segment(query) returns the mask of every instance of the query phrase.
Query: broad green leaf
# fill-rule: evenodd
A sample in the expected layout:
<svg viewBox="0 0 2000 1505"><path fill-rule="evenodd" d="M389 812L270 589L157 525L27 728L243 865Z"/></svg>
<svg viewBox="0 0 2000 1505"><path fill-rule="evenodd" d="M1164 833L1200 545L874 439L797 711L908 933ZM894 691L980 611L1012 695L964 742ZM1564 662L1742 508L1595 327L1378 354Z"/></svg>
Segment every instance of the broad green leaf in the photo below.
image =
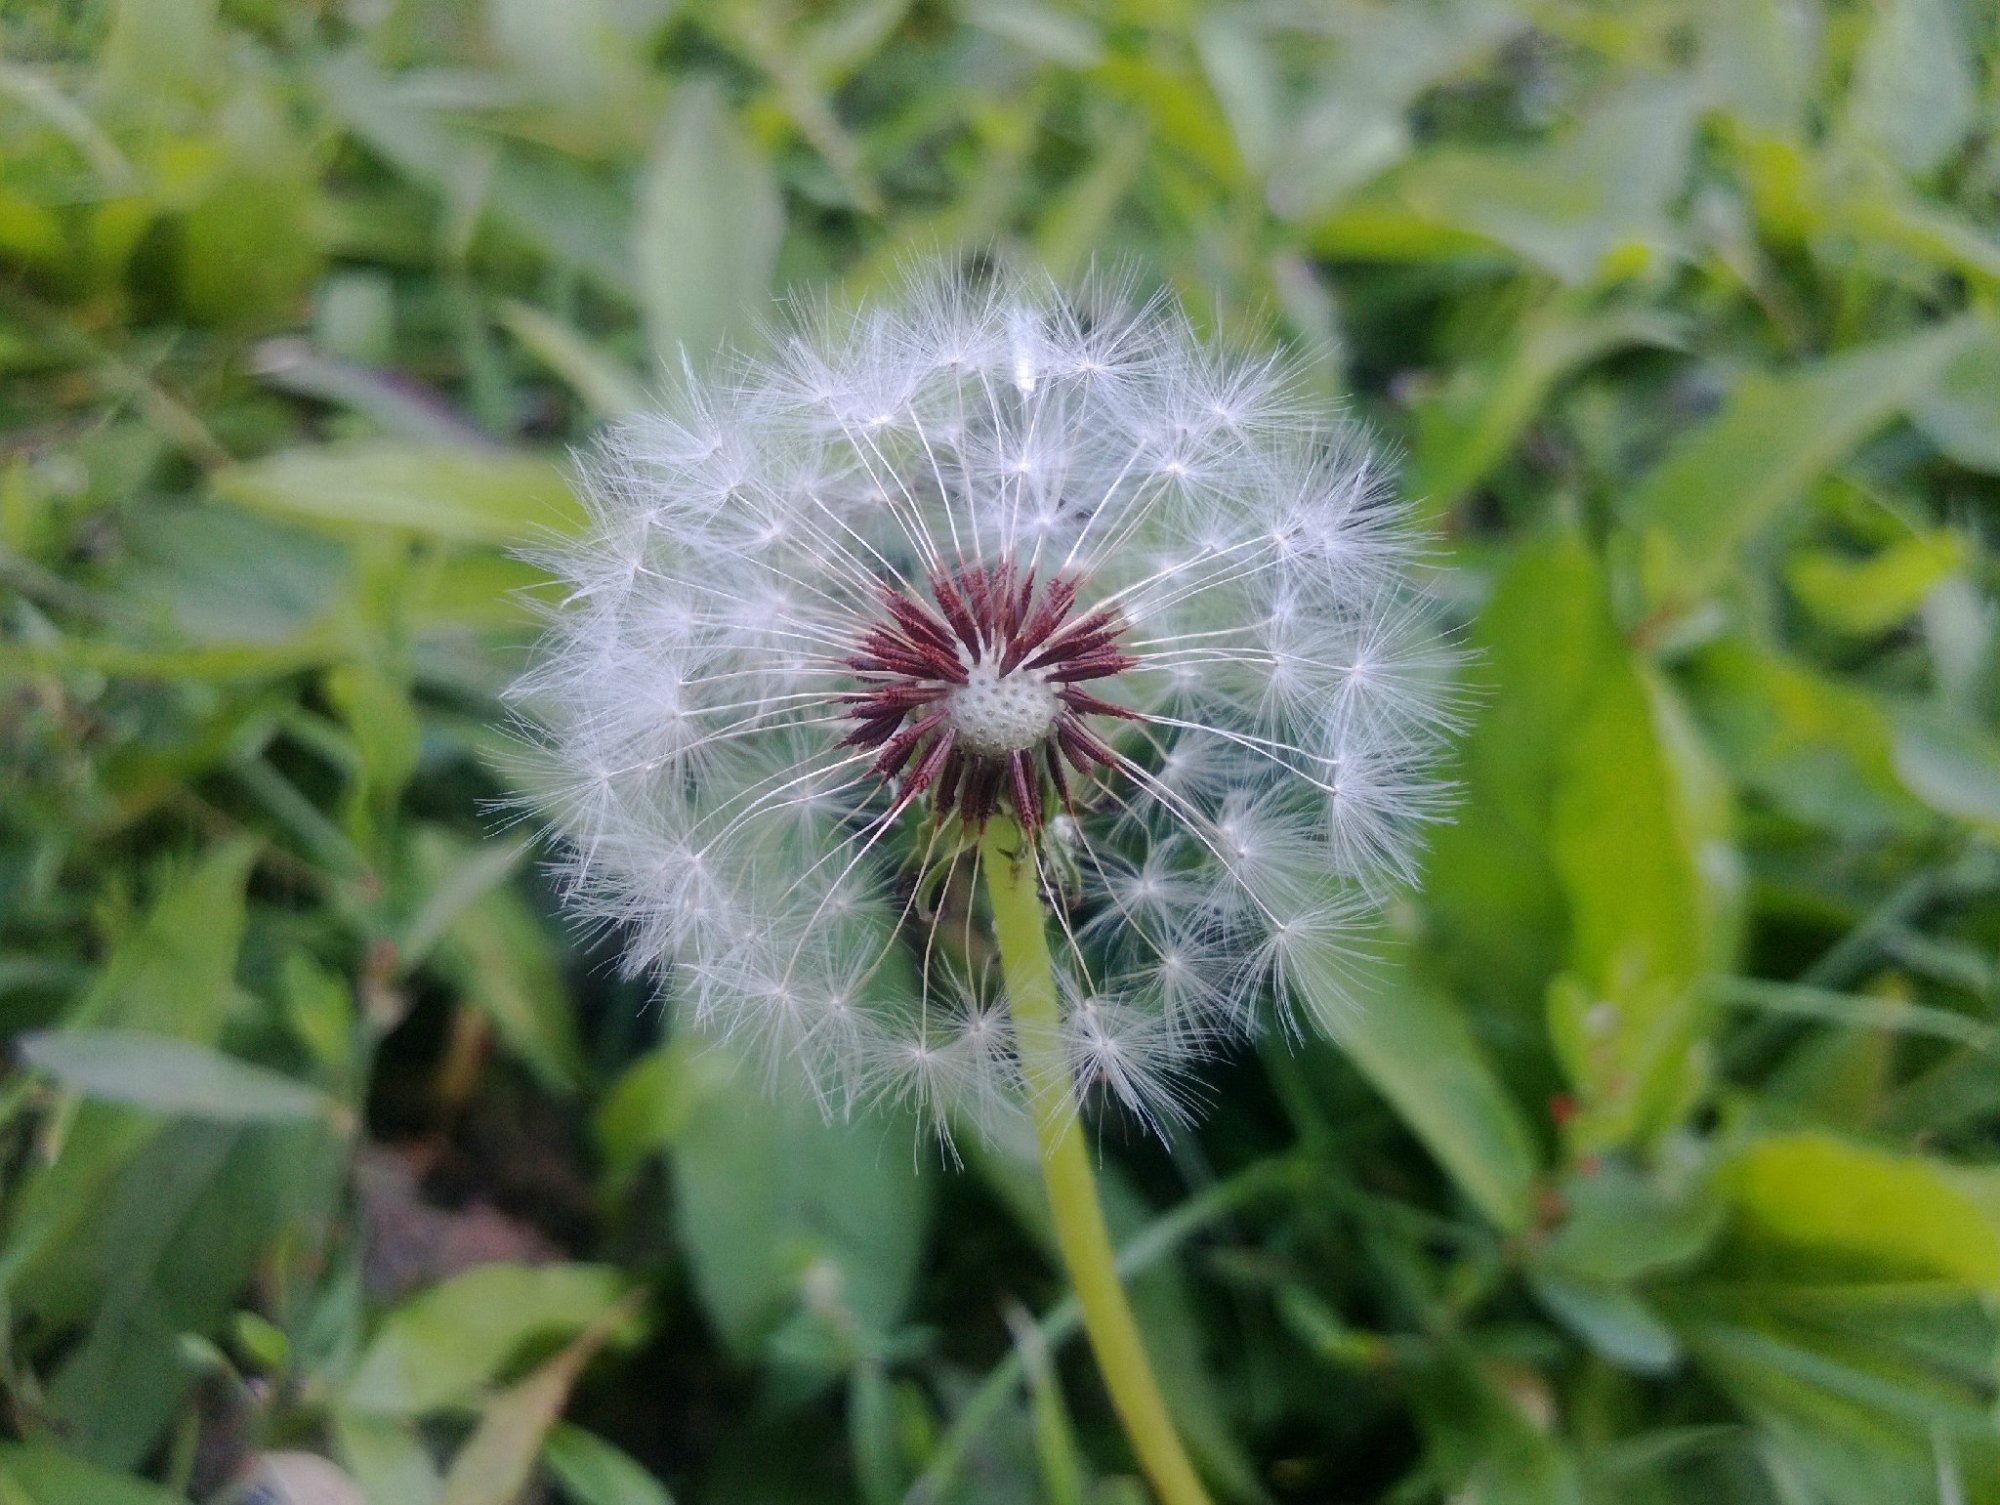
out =
<svg viewBox="0 0 2000 1505"><path fill-rule="evenodd" d="M1702 49L1702 74L1713 104L1721 106L1734 125L1784 135L1798 133L1807 103L1813 38L1797 25L1781 0L1731 0L1727 3L1703 5L1698 12Z"/></svg>
<svg viewBox="0 0 2000 1505"><path fill-rule="evenodd" d="M1292 219L1324 214L1348 193L1408 156L1416 144L1408 118L1412 106L1426 91L1465 71L1526 26L1518 7L1501 0L1449 0L1426 6L1344 6L1318 13L1229 7L1206 16L1196 35L1207 77L1228 113L1247 163L1261 171L1268 167L1267 196L1277 214ZM1298 63L1307 58L1311 65L1301 78Z"/></svg>
<svg viewBox="0 0 2000 1505"><path fill-rule="evenodd" d="M406 1299L386 1315L339 1396L342 1409L357 1415L413 1417L474 1399L531 1340L550 1337L570 1338L603 1320L619 1300L623 1282L618 1272L602 1266L578 1264L535 1266L488 1264L468 1269Z"/></svg>
<svg viewBox="0 0 2000 1505"><path fill-rule="evenodd" d="M442 1480L441 1505L511 1505L529 1484L546 1434L559 1418L584 1367L610 1337L633 1303L629 1300L615 1306L533 1372L488 1401L473 1432L454 1457Z"/></svg>
<svg viewBox="0 0 2000 1505"><path fill-rule="evenodd" d="M1644 593L1655 604L1676 603L1716 588L1742 543L1756 534L1785 505L1889 419L1929 392L1947 363L1964 348L1979 326L1963 321L1849 352L1780 376L1744 372L1720 412L1681 438L1627 496L1621 515L1636 544Z"/></svg>
<svg viewBox="0 0 2000 1505"><path fill-rule="evenodd" d="M359 756L347 803L345 827L358 845L371 845L377 821L390 821L397 802L417 768L423 732L408 684L375 663L349 662L331 667L320 678L325 698L346 725Z"/></svg>
<svg viewBox="0 0 2000 1505"><path fill-rule="evenodd" d="M1532 1132L1451 1000L1405 967L1385 962L1354 969L1329 958L1310 960L1300 968L1300 988L1322 1024L1367 1079L1388 1100L1481 1212L1502 1229L1516 1230L1527 1224L1540 1155Z"/></svg>
<svg viewBox="0 0 2000 1505"><path fill-rule="evenodd" d="M1840 1505L1877 1505L1886 1500L1963 1499L1989 1505L2000 1477L2000 1448L1991 1425L1990 1390L1996 1344L1992 1320L1973 1299L1923 1290L1844 1302L1822 1290L1761 1283L1737 1287L1704 1286L1686 1303L1681 1326L1690 1350L1721 1388L1760 1427L1765 1448L1788 1464L1812 1498ZM1939 1489L1941 1457L1959 1460L1972 1491L1958 1497Z"/></svg>
<svg viewBox="0 0 2000 1505"><path fill-rule="evenodd" d="M1601 106L1563 135L1528 148L1440 146L1413 160L1389 182L1395 199L1436 223L1486 239L1574 284L1626 275L1678 250L1679 232L1666 211L1685 183L1696 99L1682 83L1639 83Z"/></svg>
<svg viewBox="0 0 2000 1505"><path fill-rule="evenodd" d="M1730 1244L1730 1268L1765 1280L1952 1281L1991 1293L2000 1290L2000 1206L1959 1181L1953 1168L1919 1157L1896 1155L1818 1132L1767 1137L1742 1149L1723 1164L1718 1185L1734 1207Z"/></svg>
<svg viewBox="0 0 2000 1505"><path fill-rule="evenodd" d="M975 0L965 8L966 19L973 25L1004 38L1039 57L1073 69L1088 70L1102 60L1102 46L1095 28L1086 20L1063 9L1033 0Z"/></svg>
<svg viewBox="0 0 2000 1505"><path fill-rule="evenodd" d="M70 1239L62 1251L75 1283L95 1293L87 1327L46 1382L46 1402L71 1446L102 1463L134 1469L157 1447L198 1375L183 1347L185 1338L218 1337L258 1264L283 1229L309 1248L321 1238L337 1192L340 1161L333 1139L310 1126L230 1127L182 1122L171 1125L125 1164L83 1237Z"/></svg>
<svg viewBox="0 0 2000 1505"><path fill-rule="evenodd" d="M1894 768L1890 722L1880 700L1795 658L1738 635L1712 641L1690 660L1681 680L1690 687L1698 716L1735 778L1795 818L1839 833L1859 836L1920 826L1924 813L1905 789Z"/></svg>
<svg viewBox="0 0 2000 1505"><path fill-rule="evenodd" d="M611 418L642 410L648 400L639 378L616 358L600 348L572 326L536 306L505 299L497 308L498 321L533 355L568 384L599 418Z"/></svg>
<svg viewBox="0 0 2000 1505"><path fill-rule="evenodd" d="M682 84L663 124L662 133L641 180L631 250L648 331L656 356L671 367L678 364L681 352L698 364L708 361L723 338L746 330L748 322L765 313L778 249L785 227L784 205L766 159L744 141L718 85L700 80Z"/></svg>
<svg viewBox="0 0 2000 1505"><path fill-rule="evenodd" d="M254 327L291 321L320 266L320 248L311 233L318 197L318 164L290 125L286 108L266 87L248 83L213 116L221 159L198 200L180 217L178 265L181 305L192 318L202 322Z"/></svg>
<svg viewBox="0 0 2000 1505"><path fill-rule="evenodd" d="M619 113L640 105L638 71L643 61L614 19L622 8L599 0L567 0L561 5L546 5L534 0L488 0L484 8L493 38L518 77L526 78L535 94L554 108L585 123L614 131Z"/></svg>
<svg viewBox="0 0 2000 1505"><path fill-rule="evenodd" d="M1599 567L1580 539L1559 531L1517 551L1475 628L1487 705L1461 751L1465 800L1457 821L1437 833L1428 883L1438 955L1464 992L1489 1006L1481 1022L1506 1051L1512 1079L1552 1096L1565 1085L1548 1075L1549 1045L1575 1100L1569 1131L1577 1144L1599 1147L1647 1136L1673 1119L1698 1081L1698 1014L1691 984L1716 953L1726 928L1730 887L1720 879L1727 850L1711 783L1672 699L1642 674L1616 627Z"/></svg>
<svg viewBox="0 0 2000 1505"><path fill-rule="evenodd" d="M1941 529L1901 539L1861 560L1823 548L1801 552L1788 559L1783 574L1794 597L1819 622L1838 631L1862 635L1880 634L1898 625L1915 612L1937 582L1966 565L1969 551L1966 541L1956 532Z"/></svg>
<svg viewBox="0 0 2000 1505"><path fill-rule="evenodd" d="M457 124L424 97L421 81L393 78L376 69L360 46L328 55L313 71L321 95L334 115L355 137L407 175L433 188L445 198L455 241L466 241L486 213L560 264L576 267L608 291L629 298L635 290L625 239L628 216L625 196L573 158L521 149L503 150L500 141Z"/></svg>
<svg viewBox="0 0 2000 1505"><path fill-rule="evenodd" d="M1568 374L1616 349L1633 344L1669 346L1679 343L1676 329L1651 311L1624 306L1592 314L1565 297L1546 304L1524 319L1505 348L1492 356L1459 366L1450 386L1417 409L1417 434L1405 488L1433 515L1444 512L1489 473L1541 411L1552 389Z"/></svg>
<svg viewBox="0 0 2000 1505"><path fill-rule="evenodd" d="M170 876L139 926L117 942L90 989L64 1020L71 1028L122 1028L173 1036L198 1045L214 1042L238 994L233 973L246 920L244 887L256 847L244 839L218 845L195 866ZM53 1162L26 1177L13 1195L5 1246L0 1252L0 1284L20 1307L67 1311L88 1300L90 1277L64 1251L97 1214L105 1194L130 1157L161 1129L161 1119L108 1105L84 1103Z"/></svg>
<svg viewBox="0 0 2000 1505"><path fill-rule="evenodd" d="M468 844L437 827L423 826L414 833L411 852L413 875L423 899L411 929L422 939L434 925L439 935L433 963L460 988L465 1003L489 1017L500 1038L552 1091L573 1092L582 1084L586 1069L568 991L557 967L550 937L516 891L495 879L494 867L503 860L510 871L521 855L517 847L490 848Z"/></svg>
<svg viewBox="0 0 2000 1505"><path fill-rule="evenodd" d="M1704 819L1694 793L1700 774L1677 763L1666 691L1645 679L1611 634L1607 636L1594 692L1561 733L1549 826L1550 855L1567 900L1570 930L1566 973L1549 990L1550 1039L1578 1094L1577 1113L1568 1126L1573 1144L1592 1148L1646 1139L1677 1120L1702 1085L1704 1019L1694 984L1719 959L1721 868L1728 859L1720 818Z"/></svg>
<svg viewBox="0 0 2000 1505"><path fill-rule="evenodd" d="M1571 1276L1543 1269L1531 1269L1527 1277L1529 1287L1543 1306L1600 1356L1625 1369L1644 1374L1661 1374L1671 1370L1680 1356L1680 1346L1671 1329L1639 1296L1620 1284Z"/></svg>
<svg viewBox="0 0 2000 1505"><path fill-rule="evenodd" d="M185 1505L185 1497L120 1471L102 1467L71 1455L49 1443L0 1443L0 1482L18 1490L24 1505Z"/></svg>
<svg viewBox="0 0 2000 1505"><path fill-rule="evenodd" d="M245 883L257 851L254 841L239 838L212 847L196 864L169 877L138 929L118 943L94 984L65 1022L76 1027L99 1026L146 1030L200 1043L214 1040L239 995L234 979L237 953L246 926Z"/></svg>
<svg viewBox="0 0 2000 1505"><path fill-rule="evenodd" d="M1989 474L2000 474L2000 326L1988 325L1972 342L1944 365L1931 389L1916 401L1911 415L1918 428L1958 464Z"/></svg>
<svg viewBox="0 0 2000 1505"><path fill-rule="evenodd" d="M1559 1189L1564 1218L1540 1249L1539 1262L1572 1275L1599 1282L1625 1282L1687 1267L1701 1258L1722 1228L1724 1205L1702 1180L1675 1177L1663 1170L1647 1175L1620 1159L1608 1158L1594 1166L1571 1173Z"/></svg>
<svg viewBox="0 0 2000 1505"><path fill-rule="evenodd" d="M1848 108L1848 130L1911 174L1921 176L1934 172L1964 139L1977 118L1978 98L1972 51L1959 8L1949 0L1888 0L1880 6L1856 64Z"/></svg>
<svg viewBox="0 0 2000 1505"><path fill-rule="evenodd" d="M24 1037L18 1048L26 1061L73 1089L93 1098L173 1115L229 1123L308 1120L335 1116L340 1110L324 1093L274 1071L245 1062L208 1047L162 1035L110 1029L41 1032Z"/></svg>
<svg viewBox="0 0 2000 1505"><path fill-rule="evenodd" d="M1542 1018L1548 981L1563 965L1568 928L1563 891L1549 853L1550 818L1560 749L1553 730L1577 720L1608 645L1597 573L1581 547L1565 537L1548 537L1516 549L1470 633L1476 655L1465 674L1481 705L1476 720L1459 741L1453 773L1465 792L1454 819L1434 832L1424 891L1431 909L1434 952L1461 993L1479 1003L1472 1021L1490 1033L1503 1028L1509 1079L1544 1097L1560 1085L1547 1073Z"/></svg>
<svg viewBox="0 0 2000 1505"><path fill-rule="evenodd" d="M1908 707L1895 717L1894 758L1896 771L1910 791L1932 809L1993 833L2000 833L2000 742L1983 729L1933 708Z"/></svg>
<svg viewBox="0 0 2000 1505"><path fill-rule="evenodd" d="M369 1502L392 1501L399 1505L436 1505L441 1483L428 1449L413 1422L392 1416L364 1414L338 1409L332 1414L330 1427L337 1455L350 1474L361 1483Z"/></svg>
<svg viewBox="0 0 2000 1505"><path fill-rule="evenodd" d="M699 1048L691 1037L679 1037L640 1056L601 1094L592 1122L593 1139L604 1162L603 1177L607 1194L615 1197L647 1160L668 1150L685 1127L699 1095L686 1089L689 1080L699 1081L704 1067L689 1062L690 1053Z"/></svg>
<svg viewBox="0 0 2000 1505"><path fill-rule="evenodd" d="M125 536L136 557L120 591L153 624L159 622L190 643L218 646L232 644L272 646L300 641L319 629L348 587L349 566L338 543L303 530L221 506L141 512L127 523Z"/></svg>
<svg viewBox="0 0 2000 1505"><path fill-rule="evenodd" d="M558 1422L548 1431L542 1462L574 1505L675 1505L669 1491L624 1452L593 1434L567 1423Z"/></svg>
<svg viewBox="0 0 2000 1505"><path fill-rule="evenodd" d="M198 92L214 78L220 57L214 0L121 0L113 9L112 24L99 59L100 83L124 109L139 112L160 102Z"/></svg>
<svg viewBox="0 0 2000 1505"><path fill-rule="evenodd" d="M389 528L461 543L518 545L548 530L569 531L579 518L574 497L561 473L545 461L520 455L412 445L395 441L361 440L286 451L221 470L212 481L218 496L252 510L344 534Z"/></svg>
<svg viewBox="0 0 2000 1505"><path fill-rule="evenodd" d="M821 1373L846 1367L853 1346L880 1343L898 1322L911 1291L928 1226L929 1182L917 1175L913 1143L918 1128L904 1116L829 1123L801 1094L770 1095L754 1070L735 1061L719 1044L691 1058L681 1086L690 1096L672 1156L678 1237L691 1264L696 1293L723 1342L734 1352Z"/></svg>

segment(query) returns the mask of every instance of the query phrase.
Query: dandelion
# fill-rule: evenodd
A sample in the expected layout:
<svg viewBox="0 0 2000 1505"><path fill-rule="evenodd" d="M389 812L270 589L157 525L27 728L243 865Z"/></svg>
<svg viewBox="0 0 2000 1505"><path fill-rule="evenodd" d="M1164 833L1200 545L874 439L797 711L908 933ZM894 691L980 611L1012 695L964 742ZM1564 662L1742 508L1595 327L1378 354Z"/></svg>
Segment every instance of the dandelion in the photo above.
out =
<svg viewBox="0 0 2000 1505"><path fill-rule="evenodd" d="M540 667L522 684L556 779L543 808L563 838L566 893L579 912L623 932L634 973L660 973L695 1024L750 1051L836 1114L881 1097L914 1102L943 1133L1024 1116L1035 1125L1061 1240L1114 1401L1155 1486L1171 1501L1203 1498L1166 1422L1111 1266L1075 1113L1100 1100L1165 1133L1189 1116L1201 1060L1269 1025L1307 1029L1386 894L1410 875L1416 841L1441 796L1429 764L1454 715L1447 650L1412 579L1424 541L1357 435L1308 404L1293 366L1205 346L1168 302L1135 303L1109 282L1070 295L1038 277L949 268L917 275L891 305L817 316L716 381L687 380L670 411L615 431L588 462L589 527L547 559L567 587Z"/></svg>

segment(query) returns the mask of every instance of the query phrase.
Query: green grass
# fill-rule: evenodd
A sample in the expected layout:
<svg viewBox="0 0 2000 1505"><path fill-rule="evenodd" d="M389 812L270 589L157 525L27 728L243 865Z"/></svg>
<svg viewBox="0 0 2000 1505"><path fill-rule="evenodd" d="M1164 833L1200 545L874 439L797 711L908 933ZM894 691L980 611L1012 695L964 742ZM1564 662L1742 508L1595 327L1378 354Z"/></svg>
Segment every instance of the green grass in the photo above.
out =
<svg viewBox="0 0 2000 1505"><path fill-rule="evenodd" d="M1457 758L1462 798L1338 1043L1269 1048L1217 1070L1203 1127L1169 1151L1114 1123L1101 1140L1111 1221L1172 1409L1220 1501L1518 1505L1979 1505L2000 1501L2000 716L2000 22L1972 0L1246 4L673 0L20 1L0 18L0 1024L16 1047L0 1080L0 1503L216 1501L259 1468L295 1503L304 1453L330 1459L378 1505L832 1502L1099 1505L1142 1498L1056 1272L1031 1169L990 1150L943 1167L905 1121L830 1127L725 1069L556 916L525 833L494 813L510 778L498 696L532 637L536 571L508 551L573 516L563 451L723 340L750 340L776 292L881 289L911 253L998 247L1072 275L1097 258L1178 293L1205 330L1314 352L1313 380L1390 442L1446 547L1482 709Z"/></svg>

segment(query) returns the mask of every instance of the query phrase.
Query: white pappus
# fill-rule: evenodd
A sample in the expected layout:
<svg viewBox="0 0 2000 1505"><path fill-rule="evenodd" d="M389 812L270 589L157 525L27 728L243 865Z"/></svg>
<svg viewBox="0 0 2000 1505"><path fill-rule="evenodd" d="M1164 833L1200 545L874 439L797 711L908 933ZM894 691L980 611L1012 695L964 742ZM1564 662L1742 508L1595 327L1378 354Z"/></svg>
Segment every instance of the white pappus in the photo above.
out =
<svg viewBox="0 0 2000 1505"><path fill-rule="evenodd" d="M620 426L584 462L587 527L539 555L565 587L539 665L516 689L547 772L538 808L563 840L562 879L575 910L623 931L630 969L659 976L694 1021L798 1075L830 1113L883 1095L917 1100L941 1128L1018 1109L1022 1089L969 882L980 825L1006 816L1038 838L1078 1098L1100 1092L1160 1128L1185 1115L1195 1062L1274 1017L1294 1026L1326 1006L1325 984L1412 865L1416 840L1445 792L1431 764L1456 715L1451 652L1415 579L1425 541L1357 433L1303 399L1295 365L1204 345L1170 301L1135 302L1110 281L1067 292L1041 276L951 265L913 273L897 299L802 321L715 380L687 379L664 412ZM1316 965L1310 1005L1296 986L1304 962Z"/></svg>

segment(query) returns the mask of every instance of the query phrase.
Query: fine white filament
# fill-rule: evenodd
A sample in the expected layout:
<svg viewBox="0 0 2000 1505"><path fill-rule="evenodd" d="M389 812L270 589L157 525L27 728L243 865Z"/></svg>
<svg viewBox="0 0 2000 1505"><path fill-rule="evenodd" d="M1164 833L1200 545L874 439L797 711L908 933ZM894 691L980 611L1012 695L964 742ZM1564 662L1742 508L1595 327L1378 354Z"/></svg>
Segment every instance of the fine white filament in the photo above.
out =
<svg viewBox="0 0 2000 1505"><path fill-rule="evenodd" d="M624 934L628 967L658 977L688 1016L800 1080L829 1113L884 1096L914 1100L938 1123L983 1123L1023 1106L1006 1013L976 913L976 845L873 769L875 751L851 744L855 641L883 618L884 588L925 603L937 571L1000 563L1077 583L1076 612L1115 608L1130 667L1087 688L1127 713L1091 723L1116 762L1072 783L1067 811L1052 788L1038 850L1056 937L1077 1095L1106 1096L1161 1130L1187 1114L1195 1062L1275 1019L1297 1029L1327 1008L1326 982L1412 867L1419 829L1441 803L1431 761L1455 715L1450 651L1414 578L1425 541L1355 432L1304 399L1295 366L1204 345L1170 302L1135 303L1108 282L1068 292L1037 276L952 265L915 274L890 304L809 318L716 380L686 379L666 412L624 424L585 461L588 526L541 555L565 587L538 667L517 687L548 773L538 808L563 840L562 879L575 910ZM1052 712L1024 690L995 710L959 697L960 731L1003 741L1005 711L1033 734ZM1300 995L1298 972L1311 959L1314 996Z"/></svg>

